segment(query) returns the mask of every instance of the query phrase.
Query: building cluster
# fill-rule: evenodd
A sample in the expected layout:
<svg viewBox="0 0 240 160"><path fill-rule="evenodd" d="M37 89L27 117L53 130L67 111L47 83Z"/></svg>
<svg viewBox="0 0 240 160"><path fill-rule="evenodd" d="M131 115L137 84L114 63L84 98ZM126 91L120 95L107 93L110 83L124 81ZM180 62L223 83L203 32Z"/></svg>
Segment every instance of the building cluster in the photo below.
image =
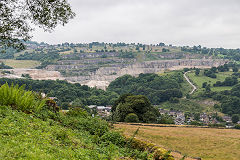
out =
<svg viewBox="0 0 240 160"><path fill-rule="evenodd" d="M206 113L200 113L200 114L197 120L195 116L194 118L194 115L185 115L185 113L180 111L171 110L159 109L159 111L161 115L165 114L171 116L173 119L176 125L180 125L189 124L194 121L198 121L202 123L207 125L210 124L216 124L220 123L215 117ZM224 121L228 123L232 123L231 117L227 116L224 116L222 117L223 121Z"/></svg>
<svg viewBox="0 0 240 160"><path fill-rule="evenodd" d="M111 112L112 106L103 106L91 105L87 107L91 108L89 109L96 110L97 114L102 117L106 117L110 116Z"/></svg>

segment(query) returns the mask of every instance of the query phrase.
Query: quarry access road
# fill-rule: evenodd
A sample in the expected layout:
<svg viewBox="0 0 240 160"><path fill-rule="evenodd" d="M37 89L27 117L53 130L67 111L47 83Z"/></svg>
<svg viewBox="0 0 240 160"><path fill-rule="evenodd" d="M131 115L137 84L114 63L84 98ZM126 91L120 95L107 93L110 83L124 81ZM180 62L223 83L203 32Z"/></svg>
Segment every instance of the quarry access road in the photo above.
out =
<svg viewBox="0 0 240 160"><path fill-rule="evenodd" d="M193 90L188 94L193 94L193 93L197 88L189 79L186 74L192 71L188 71L184 73L184 77L187 81L193 88Z"/></svg>

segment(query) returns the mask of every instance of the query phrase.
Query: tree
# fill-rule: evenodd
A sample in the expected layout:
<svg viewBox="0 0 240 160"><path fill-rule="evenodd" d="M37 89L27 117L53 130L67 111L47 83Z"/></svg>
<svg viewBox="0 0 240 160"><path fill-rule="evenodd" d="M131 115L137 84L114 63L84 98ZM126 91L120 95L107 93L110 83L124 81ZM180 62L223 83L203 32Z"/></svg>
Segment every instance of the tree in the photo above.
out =
<svg viewBox="0 0 240 160"><path fill-rule="evenodd" d="M115 110L113 110L113 119L116 121L122 121L120 122L126 121L127 116L131 113L132 113L136 114L140 122L156 122L157 118L159 113L157 109L153 107L147 97L146 97L142 95L130 95L124 94L126 95L123 95L116 101L115 106L117 106Z"/></svg>
<svg viewBox="0 0 240 160"><path fill-rule="evenodd" d="M196 74L198 76L200 72L200 69L196 68L195 72L195 76Z"/></svg>
<svg viewBox="0 0 240 160"><path fill-rule="evenodd" d="M232 117L232 121L233 123L237 123L239 120L239 116L236 114L235 113Z"/></svg>
<svg viewBox="0 0 240 160"><path fill-rule="evenodd" d="M11 47L19 49L24 49L23 41L28 41L31 37L30 32L33 31L33 26L37 26L44 29L46 31L52 31L58 24L65 25L71 19L75 16L75 14L66 0L43 0L45 1L39 0L5 0L0 2L0 47Z"/></svg>
<svg viewBox="0 0 240 160"><path fill-rule="evenodd" d="M233 72L238 72L238 68L237 67L233 67L232 71L233 69Z"/></svg>
<svg viewBox="0 0 240 160"><path fill-rule="evenodd" d="M202 83L202 88L206 88L207 84L207 82L203 82L205 83Z"/></svg>
<svg viewBox="0 0 240 160"><path fill-rule="evenodd" d="M131 113L127 115L125 119L125 122L139 122L139 119L137 115L133 113Z"/></svg>

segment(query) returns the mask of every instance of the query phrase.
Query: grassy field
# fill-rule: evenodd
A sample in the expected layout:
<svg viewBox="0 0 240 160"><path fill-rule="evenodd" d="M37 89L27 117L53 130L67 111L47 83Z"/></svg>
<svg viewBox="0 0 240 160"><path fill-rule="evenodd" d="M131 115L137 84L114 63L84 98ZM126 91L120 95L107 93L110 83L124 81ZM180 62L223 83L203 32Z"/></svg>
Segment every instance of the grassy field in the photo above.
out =
<svg viewBox="0 0 240 160"><path fill-rule="evenodd" d="M188 111L195 112L202 112L204 109L204 107L198 103L193 101L194 100L184 99L179 99L179 103L172 103L168 101L161 104L161 108L164 109L166 109L171 110L169 109L184 111L184 112Z"/></svg>
<svg viewBox="0 0 240 160"><path fill-rule="evenodd" d="M149 141L170 150L177 151L181 151L182 155L186 155L192 157L200 157L204 160L239 160L240 154L240 145L239 141L240 137L240 130L226 129L201 128L172 127L160 127L144 126L140 126L140 129L136 137L142 139ZM139 126L130 125L122 124L116 124L115 128L122 130L125 135L132 135L136 131Z"/></svg>
<svg viewBox="0 0 240 160"><path fill-rule="evenodd" d="M198 76L196 76L194 72L188 73L187 75L192 82L198 87L196 88L202 88L202 83L207 82L207 83L212 85L211 86L212 91L218 91L229 90L233 87L225 87L227 86L221 87L213 87L213 83L214 84L218 81L224 82L225 78L231 76L233 72L220 72L216 74L217 76L217 78L211 78L203 75L203 71L202 70Z"/></svg>
<svg viewBox="0 0 240 160"><path fill-rule="evenodd" d="M0 60L1 61L3 61L5 64L14 68L34 68L39 65L40 65L40 62L31 60L18 60L8 59L4 59L4 60Z"/></svg>

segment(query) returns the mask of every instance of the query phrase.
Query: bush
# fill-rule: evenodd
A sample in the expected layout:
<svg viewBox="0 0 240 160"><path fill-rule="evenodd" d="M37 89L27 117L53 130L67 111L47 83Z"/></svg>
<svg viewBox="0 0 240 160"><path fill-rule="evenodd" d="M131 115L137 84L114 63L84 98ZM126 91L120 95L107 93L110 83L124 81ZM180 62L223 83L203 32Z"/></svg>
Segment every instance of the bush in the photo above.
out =
<svg viewBox="0 0 240 160"><path fill-rule="evenodd" d="M10 106L14 109L20 110L27 113L30 113L34 111L39 111L45 104L45 102L46 101L37 99L36 95L31 91L26 91L23 86L19 87L18 85L12 85L9 87L10 86L6 83L0 87L0 105L3 105Z"/></svg>
<svg viewBox="0 0 240 160"><path fill-rule="evenodd" d="M236 129L240 129L240 124L236 124L234 128Z"/></svg>
<svg viewBox="0 0 240 160"><path fill-rule="evenodd" d="M125 142L125 138L118 132L112 131L108 131L110 132L106 132L100 139L101 141L106 142L109 144L110 143L112 143L119 146L124 146L126 141Z"/></svg>
<svg viewBox="0 0 240 160"><path fill-rule="evenodd" d="M125 122L139 122L139 119L137 115L133 113L131 113L127 115L125 119Z"/></svg>

